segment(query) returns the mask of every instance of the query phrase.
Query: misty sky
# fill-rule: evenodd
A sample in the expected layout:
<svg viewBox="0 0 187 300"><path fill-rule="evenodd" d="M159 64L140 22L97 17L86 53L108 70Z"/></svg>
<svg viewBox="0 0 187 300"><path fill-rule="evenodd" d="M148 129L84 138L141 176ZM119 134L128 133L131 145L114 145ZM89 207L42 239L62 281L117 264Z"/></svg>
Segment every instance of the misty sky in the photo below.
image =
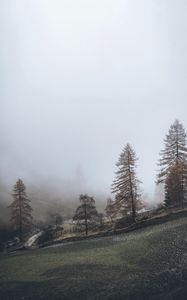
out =
<svg viewBox="0 0 187 300"><path fill-rule="evenodd" d="M104 197L110 195L110 186L114 177L115 164L124 145L129 141L139 157L138 174L143 183L142 187L145 193L154 194L158 154L163 147L163 140L171 123L178 118L187 129L187 38L187 1L183 0L89 0L0 0L0 101L1 105L0 126L0 149L1 165L0 169L1 181L10 188L20 176L27 185L56 187L58 194L74 190L76 194L87 192L93 195L102 194Z"/></svg>

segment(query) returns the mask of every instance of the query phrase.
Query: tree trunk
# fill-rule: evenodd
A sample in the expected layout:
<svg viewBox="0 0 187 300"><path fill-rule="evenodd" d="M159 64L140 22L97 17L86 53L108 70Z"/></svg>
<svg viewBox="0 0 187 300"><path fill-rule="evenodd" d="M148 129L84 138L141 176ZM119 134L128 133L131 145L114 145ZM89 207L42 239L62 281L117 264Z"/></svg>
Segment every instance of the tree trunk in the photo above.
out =
<svg viewBox="0 0 187 300"><path fill-rule="evenodd" d="M184 191L183 178L183 172L182 170L182 174L181 178L182 176L181 181L181 206L183 210L184 207Z"/></svg>
<svg viewBox="0 0 187 300"><path fill-rule="evenodd" d="M132 184L131 173L130 164L129 155L128 158L128 163L129 175L130 187L131 195L132 211L132 220L134 224L136 221L136 211L134 201L134 197Z"/></svg>
<svg viewBox="0 0 187 300"><path fill-rule="evenodd" d="M86 237L88 234L88 223L87 216L87 212L86 203L84 207L85 215L85 231Z"/></svg>
<svg viewBox="0 0 187 300"><path fill-rule="evenodd" d="M23 240L23 236L22 221L22 211L21 200L21 196L19 191L19 215L20 213L19 218L19 232L20 242L24 241Z"/></svg>

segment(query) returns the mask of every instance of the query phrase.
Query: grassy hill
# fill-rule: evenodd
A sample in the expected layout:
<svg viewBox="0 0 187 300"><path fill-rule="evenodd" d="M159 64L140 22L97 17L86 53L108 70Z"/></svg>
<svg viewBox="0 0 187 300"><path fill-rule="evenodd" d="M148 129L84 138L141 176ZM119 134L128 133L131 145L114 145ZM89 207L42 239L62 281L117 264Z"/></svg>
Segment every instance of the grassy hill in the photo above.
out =
<svg viewBox="0 0 187 300"><path fill-rule="evenodd" d="M59 245L41 249L5 254L0 254L0 299L51 299L82 299L99 299L106 300L131 299L135 300L148 299L187 299L187 217L181 217L181 218L161 224L140 229L139 230L119 235Z"/></svg>

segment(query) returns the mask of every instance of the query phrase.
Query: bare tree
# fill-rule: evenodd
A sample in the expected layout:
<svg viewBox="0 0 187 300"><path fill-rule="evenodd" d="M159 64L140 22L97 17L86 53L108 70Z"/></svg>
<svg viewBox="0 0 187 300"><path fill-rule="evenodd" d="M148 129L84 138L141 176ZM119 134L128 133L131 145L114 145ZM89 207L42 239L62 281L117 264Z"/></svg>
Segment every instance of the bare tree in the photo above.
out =
<svg viewBox="0 0 187 300"><path fill-rule="evenodd" d="M186 138L186 134L182 124L177 120L170 127L169 132L166 136L165 141L164 139L165 149L160 152L161 158L159 161L160 170L157 179L157 183L160 184L160 183L164 184L165 192L165 206L181 206L183 209L187 193L187 155Z"/></svg>
<svg viewBox="0 0 187 300"><path fill-rule="evenodd" d="M137 160L136 155L134 151L129 144L127 144L120 155L119 159L116 165L119 168L116 172L116 177L112 185L112 192L116 194L115 196L114 207L118 213L124 215L130 212L132 216L132 221L136 223L136 216L137 204L140 199L140 195L138 186L140 182L137 178L136 173L136 164Z"/></svg>
<svg viewBox="0 0 187 300"><path fill-rule="evenodd" d="M80 205L76 210L75 215L74 213L73 220L75 221L79 224L84 224L85 228L85 232L86 236L88 235L88 231L89 227L90 226L99 221L99 216L95 206L95 202L94 198L89 196L85 194L86 195L80 195L79 199L81 204Z"/></svg>
<svg viewBox="0 0 187 300"><path fill-rule="evenodd" d="M24 231L29 230L31 225L32 225L32 213L31 215L32 209L30 203L31 201L29 200L25 190L26 190L26 188L22 180L20 179L19 178L14 186L13 193L13 195L12 195L14 199L9 208L11 208L11 221L16 230L18 230L19 234L20 241L22 242L23 240L23 235Z"/></svg>

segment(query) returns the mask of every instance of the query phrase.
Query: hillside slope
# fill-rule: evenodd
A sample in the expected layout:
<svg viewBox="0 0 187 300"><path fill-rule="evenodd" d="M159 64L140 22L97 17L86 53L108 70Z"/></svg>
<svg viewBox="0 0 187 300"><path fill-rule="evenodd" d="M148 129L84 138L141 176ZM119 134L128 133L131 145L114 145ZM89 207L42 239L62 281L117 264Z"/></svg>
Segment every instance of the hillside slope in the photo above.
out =
<svg viewBox="0 0 187 300"><path fill-rule="evenodd" d="M24 251L0 256L0 291L1 299L82 299L80 300L89 299L122 299L152 299L187 299L187 218L183 217L163 224L152 226L124 234L113 236L60 245L31 251Z"/></svg>

